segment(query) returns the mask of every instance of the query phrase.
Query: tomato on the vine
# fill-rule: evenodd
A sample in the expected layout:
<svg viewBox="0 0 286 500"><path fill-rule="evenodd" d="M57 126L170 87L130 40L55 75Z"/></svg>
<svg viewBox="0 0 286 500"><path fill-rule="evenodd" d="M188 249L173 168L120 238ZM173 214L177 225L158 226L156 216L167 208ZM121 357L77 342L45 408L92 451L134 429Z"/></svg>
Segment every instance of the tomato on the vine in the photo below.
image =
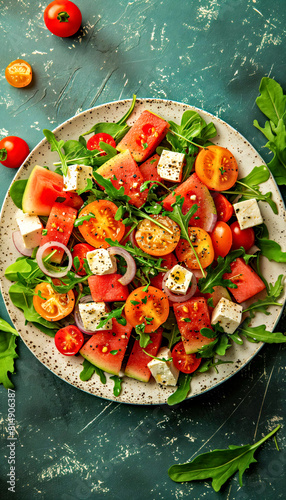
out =
<svg viewBox="0 0 286 500"><path fill-rule="evenodd" d="M29 148L27 143L22 139L18 137L14 136L10 136L3 138L0 142L0 163L9 168L18 168L25 160L29 153Z"/></svg>
<svg viewBox="0 0 286 500"><path fill-rule="evenodd" d="M211 234L211 238L215 254L216 260L218 256L225 257L229 252L231 248L232 244L232 232L229 226L223 221L219 221L215 226L214 230Z"/></svg>
<svg viewBox="0 0 286 500"><path fill-rule="evenodd" d="M106 133L98 133L94 135L87 141L87 149L92 150L97 149L95 150L102 151L99 156L104 156L107 154L106 153L99 145L100 142L103 142L113 147L114 148L116 148L116 143L113 137L110 135Z"/></svg>
<svg viewBox="0 0 286 500"><path fill-rule="evenodd" d="M183 342L178 342L180 343L176 344L172 351L173 364L178 370L184 373L193 373L199 366L201 362L201 358L197 358L195 354L186 354Z"/></svg>
<svg viewBox="0 0 286 500"><path fill-rule="evenodd" d="M75 34L79 30L82 21L82 17L80 9L72 2L68 0L54 0L47 6L44 12L44 21L46 26L50 32L57 36L62 37L69 37Z"/></svg>
<svg viewBox="0 0 286 500"><path fill-rule="evenodd" d="M73 325L69 325L61 329L56 333L55 338L55 344L60 353L67 356L72 356L78 353L82 346L84 342L84 337L82 333L77 326Z"/></svg>
<svg viewBox="0 0 286 500"><path fill-rule="evenodd" d="M17 88L21 88L25 87L31 83L32 77L32 69L29 63L21 59L18 59L11 62L6 68L5 73L5 77L9 84Z"/></svg>
<svg viewBox="0 0 286 500"><path fill-rule="evenodd" d="M201 150L198 155L195 162L195 170L199 178L209 189L217 191L224 191L230 189L236 182L238 175L238 165L232 153L227 149L216 145L212 145Z"/></svg>
<svg viewBox="0 0 286 500"><path fill-rule="evenodd" d="M232 250L238 249L238 248L242 247L247 251L254 245L255 239L255 234L253 229L252 228L242 229L241 230L238 222L235 222L230 225L230 227L232 234Z"/></svg>

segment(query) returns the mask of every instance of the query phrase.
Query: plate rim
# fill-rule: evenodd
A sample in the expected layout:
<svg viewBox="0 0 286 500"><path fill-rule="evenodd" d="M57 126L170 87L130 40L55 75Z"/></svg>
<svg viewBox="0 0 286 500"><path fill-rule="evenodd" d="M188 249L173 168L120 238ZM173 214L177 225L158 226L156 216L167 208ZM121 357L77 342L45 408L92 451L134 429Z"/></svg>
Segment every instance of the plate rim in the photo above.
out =
<svg viewBox="0 0 286 500"><path fill-rule="evenodd" d="M165 103L175 104L182 108L190 109L208 116L211 120L215 119L245 141L246 145L251 148L254 153L258 156L258 160L267 167L267 165L260 154L248 140L248 139L230 124L206 110L178 101L168 99L154 98L136 98L135 107L139 104L156 103L160 104ZM79 387L64 378L52 370L44 361L40 359L26 342L20 334L19 335L26 346L39 362L53 374L63 381L73 387L93 396L109 401L137 406L139 405L146 406L153 406L167 404L167 401L151 402L138 402L122 401L119 396L111 398L93 393L89 390ZM52 131L55 135L69 124L90 112L91 113L99 109L104 109L108 106L122 105L133 102L131 98L128 98L104 103L82 111L74 115L55 127ZM246 361L237 368L235 372L224 377L213 385L204 389L200 392L195 394L190 393L185 401L204 394L218 387L223 383L238 373L247 366L263 347L264 343L261 342L257 344L257 348ZM26 165L34 153L43 145L49 141L44 137L31 151L28 156L16 172L9 186L1 207L0 218L0 226L2 222L3 212L8 199L11 185L20 177ZM0 271L1 279L0 281L5 307L12 323L15 326L8 309L6 298L6 293L3 294L3 286L2 281L4 277L4 271ZM270 180L274 183L275 188L285 210L285 203L278 186L270 170ZM284 303L275 321L272 331L274 331L282 315L286 302L286 297Z"/></svg>

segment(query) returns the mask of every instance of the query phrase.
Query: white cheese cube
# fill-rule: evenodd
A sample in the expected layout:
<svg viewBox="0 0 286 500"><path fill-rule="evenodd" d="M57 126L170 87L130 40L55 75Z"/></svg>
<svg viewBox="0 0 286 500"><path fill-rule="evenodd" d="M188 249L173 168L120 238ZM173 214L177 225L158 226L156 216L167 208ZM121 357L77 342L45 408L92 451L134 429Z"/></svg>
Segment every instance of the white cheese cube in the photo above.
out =
<svg viewBox="0 0 286 500"><path fill-rule="evenodd" d="M96 275L103 275L115 273L117 270L117 263L115 257L109 254L108 250L104 249L96 249L87 253L86 256L91 272Z"/></svg>
<svg viewBox="0 0 286 500"><path fill-rule="evenodd" d="M42 235L43 226L38 216L26 214L19 209L16 215L16 219L21 235L23 239L24 245L27 249L31 249L37 247L40 243Z"/></svg>
<svg viewBox="0 0 286 500"><path fill-rule="evenodd" d="M166 281L166 287L172 292L179 295L186 295L193 276L193 273L188 270L177 264L172 268L168 277Z"/></svg>
<svg viewBox="0 0 286 500"><path fill-rule="evenodd" d="M263 219L256 199L250 199L240 202L236 203L233 205L238 222L241 230L246 229L263 223Z"/></svg>
<svg viewBox="0 0 286 500"><path fill-rule="evenodd" d="M105 330L112 330L112 318L101 328L97 330L97 327L100 322L107 314L106 306L104 302L91 302L86 304L82 303L79 304L79 310L80 316L82 320L83 325L86 330L94 331L95 332Z"/></svg>
<svg viewBox="0 0 286 500"><path fill-rule="evenodd" d="M63 190L66 191L74 191L83 189L86 187L88 179L92 179L93 169L91 166L81 165L69 165L68 167L67 174L63 176L64 187Z"/></svg>
<svg viewBox="0 0 286 500"><path fill-rule="evenodd" d="M159 384L166 385L175 386L177 382L179 374L179 370L175 367L172 361L161 361L158 359L153 359L147 365L156 381ZM157 357L160 358L168 359L172 357L171 352L167 347L163 347L158 351Z"/></svg>
<svg viewBox="0 0 286 500"><path fill-rule="evenodd" d="M231 334L237 329L241 322L242 316L242 310L243 310L242 306L231 301L225 298L221 298L213 311L211 321L212 324L220 323L219 324L223 329L226 333Z"/></svg>
<svg viewBox="0 0 286 500"><path fill-rule="evenodd" d="M182 176L183 166L185 155L182 153L174 152L166 150L163 150L159 161L157 167L157 171L160 177L163 179L175 182L181 182Z"/></svg>

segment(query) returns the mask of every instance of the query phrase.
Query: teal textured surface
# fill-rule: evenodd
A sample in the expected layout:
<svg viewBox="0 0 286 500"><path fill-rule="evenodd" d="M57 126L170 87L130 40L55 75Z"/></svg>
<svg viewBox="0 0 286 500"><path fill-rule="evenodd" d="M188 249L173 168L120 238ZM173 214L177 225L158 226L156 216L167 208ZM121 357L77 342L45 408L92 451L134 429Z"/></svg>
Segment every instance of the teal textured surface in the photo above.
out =
<svg viewBox="0 0 286 500"><path fill-rule="evenodd" d="M241 372L211 392L175 407L154 407L132 406L105 401L77 390L50 373L19 340L16 364L15 387L17 433L16 450L16 498L20 500L41 499L47 500L116 499L127 497L142 500L191 498L197 500L207 498L250 500L285 497L285 440L284 420L286 412L285 367L285 346L265 345L257 356ZM1 58L0 87L0 138L9 135L18 135L27 141L31 150L43 137L42 128L53 128L80 111L99 104L133 96L171 99L203 108L226 121L246 137L267 161L270 156L264 145L264 137L252 124L255 118L262 123L264 119L255 104L260 80L264 76L272 76L286 89L285 32L286 10L284 1L243 0L155 1L83 0L77 3L83 14L82 29L73 37L64 39L55 37L46 29L43 19L44 3L30 1L0 0L0 52ZM244 487L240 488L237 475L219 493L215 493L208 482L176 484L169 479L167 471L172 464L185 462L198 454L217 448L250 443L273 429L280 422L283 426L277 437L281 451L277 452L273 441L269 441L257 453L258 464L253 464L244 476ZM0 458L0 496L4 499L14 497L7 490L8 469L7 426L8 403L6 390L0 386L1 447L4 451ZM5 81L4 68L17 57L27 60L33 68L33 82L28 88L14 89ZM0 202L2 202L15 172L0 165ZM6 309L1 301L0 316L8 320ZM285 331L285 317L278 326Z"/></svg>

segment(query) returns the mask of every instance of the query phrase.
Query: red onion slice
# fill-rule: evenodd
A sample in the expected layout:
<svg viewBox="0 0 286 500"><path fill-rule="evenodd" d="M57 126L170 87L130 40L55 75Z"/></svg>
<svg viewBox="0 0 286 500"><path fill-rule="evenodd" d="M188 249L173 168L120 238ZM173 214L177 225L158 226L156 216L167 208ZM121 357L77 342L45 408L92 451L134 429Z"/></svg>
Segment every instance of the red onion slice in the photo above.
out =
<svg viewBox="0 0 286 500"><path fill-rule="evenodd" d="M210 233L213 231L215 226L217 222L217 214L215 214L211 213L206 222L206 224L204 228L205 230L206 231Z"/></svg>
<svg viewBox="0 0 286 500"><path fill-rule="evenodd" d="M166 283L168 277L172 270L170 270L164 274L162 286L162 289L165 293L170 301L179 303L184 302L191 298L195 293L197 288L197 280L192 270L186 267L188 271L192 272L192 278L189 289L185 295L178 295L173 293L167 288Z"/></svg>
<svg viewBox="0 0 286 500"><path fill-rule="evenodd" d="M118 255L122 256L125 260L127 264L127 269L125 274L117 281L123 285L127 285L134 279L136 272L136 265L134 260L127 250L117 247L109 247L107 249L111 256L112 255Z"/></svg>
<svg viewBox="0 0 286 500"><path fill-rule="evenodd" d="M15 231L12 233L12 237L14 245L18 252L27 257L31 257L33 252L33 249L27 249L24 244L23 238L20 232L21 231Z"/></svg>
<svg viewBox="0 0 286 500"><path fill-rule="evenodd" d="M55 278L60 278L66 276L67 272L71 270L72 264L72 257L71 253L67 247L63 244L56 241L52 241L46 243L38 249L36 256L37 262L39 267L42 271L42 272L48 276ZM55 266L53 271L49 271L45 266L43 262L43 255L48 248L50 248L51 247L55 247L63 249L67 255L69 260L69 262L65 270L63 271L57 271Z"/></svg>

